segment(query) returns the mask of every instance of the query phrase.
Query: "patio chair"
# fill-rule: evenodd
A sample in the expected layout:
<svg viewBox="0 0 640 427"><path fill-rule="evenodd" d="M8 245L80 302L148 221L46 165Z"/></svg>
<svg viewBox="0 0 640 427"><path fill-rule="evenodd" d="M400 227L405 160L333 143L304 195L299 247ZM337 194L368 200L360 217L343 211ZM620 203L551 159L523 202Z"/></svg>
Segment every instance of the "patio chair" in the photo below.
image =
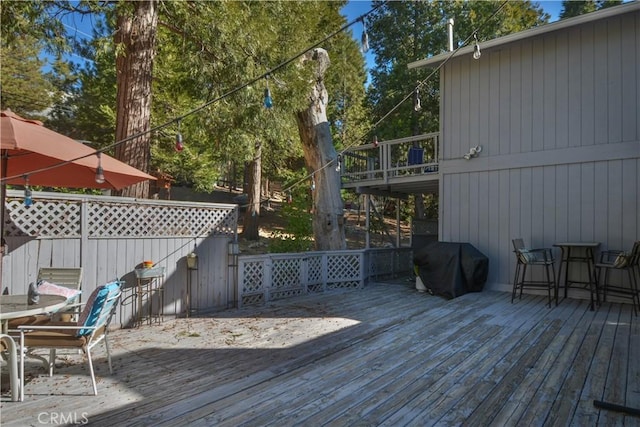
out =
<svg viewBox="0 0 640 427"><path fill-rule="evenodd" d="M22 382L19 377L17 358L17 346L12 336L4 334L0 334L0 350L2 353L7 355L7 360L9 368L11 395L11 401L20 401L22 400L21 386Z"/></svg>
<svg viewBox="0 0 640 427"><path fill-rule="evenodd" d="M80 302L80 292L82 277L82 268L56 268L44 267L39 269L37 279L37 283L42 283L47 282L55 286L46 286L49 290L41 293L50 293L60 295L67 297L69 304L76 304ZM9 320L8 325L9 329L16 329L21 325L34 325L43 324L51 320L51 315L46 314L23 317ZM59 313L60 320L70 321L71 317L67 314ZM73 290L79 292L71 292Z"/></svg>
<svg viewBox="0 0 640 427"><path fill-rule="evenodd" d="M112 373L112 367L108 339L108 328L121 295L121 282L116 280L101 286L94 290L76 322L56 322L52 321L44 325L29 326L31 325L19 326L21 346L29 351L38 348L46 348L50 349L49 359L46 364L49 370L49 376L53 375L56 351L58 349L80 349L86 353L93 386L94 395L97 395L97 388L91 354L91 350L95 345L104 340L109 368L109 372ZM21 377L24 377L24 351L21 352L20 367Z"/></svg>
<svg viewBox="0 0 640 427"><path fill-rule="evenodd" d="M548 304L551 308L552 290L554 291L554 298L557 306L558 300L555 277L555 273L554 260L551 248L543 248L527 249L522 238L512 240L517 262L513 286L511 302L512 304L519 289L519 297L520 299L524 288L529 288L546 289L548 293ZM544 269L544 277L547 280L535 280L531 278L528 281L526 277L528 267L539 267Z"/></svg>
<svg viewBox="0 0 640 427"><path fill-rule="evenodd" d="M601 252L599 262L595 264L596 277L596 281L603 292L603 301L606 301L607 294L611 294L619 297L631 299L635 315L637 316L640 309L640 241L636 241L633 246L632 250L628 253L618 250L609 250ZM617 284L609 284L609 273L612 271L627 272L628 282L628 286L625 286L624 279L624 275L620 276L621 281Z"/></svg>
<svg viewBox="0 0 640 427"><path fill-rule="evenodd" d="M41 267L38 272L38 282L40 283L44 281L70 289L79 291L81 290L82 276L82 268L67 268L45 267ZM80 303L81 294L77 293L75 297L70 297L68 302L71 304L76 304ZM71 317L65 313L60 313L60 319L64 321L70 321Z"/></svg>

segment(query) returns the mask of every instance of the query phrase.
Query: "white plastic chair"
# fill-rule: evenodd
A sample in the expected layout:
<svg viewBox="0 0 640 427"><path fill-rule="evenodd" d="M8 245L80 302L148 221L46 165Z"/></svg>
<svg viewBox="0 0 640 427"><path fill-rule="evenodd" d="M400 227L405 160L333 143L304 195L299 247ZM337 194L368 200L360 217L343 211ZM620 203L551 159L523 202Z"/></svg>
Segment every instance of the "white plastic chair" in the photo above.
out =
<svg viewBox="0 0 640 427"><path fill-rule="evenodd" d="M112 367L108 339L108 328L112 317L115 312L121 293L121 282L115 281L98 287L91 295L76 322L50 322L46 324L33 326L25 325L19 327L21 346L31 351L35 348L47 348L51 350L47 363L50 377L54 370L56 349L79 349L84 351L87 356L92 382L94 395L97 395L97 388L91 353L91 349L104 339L110 373L112 373ZM24 350L20 359L20 368L21 376L24 377Z"/></svg>

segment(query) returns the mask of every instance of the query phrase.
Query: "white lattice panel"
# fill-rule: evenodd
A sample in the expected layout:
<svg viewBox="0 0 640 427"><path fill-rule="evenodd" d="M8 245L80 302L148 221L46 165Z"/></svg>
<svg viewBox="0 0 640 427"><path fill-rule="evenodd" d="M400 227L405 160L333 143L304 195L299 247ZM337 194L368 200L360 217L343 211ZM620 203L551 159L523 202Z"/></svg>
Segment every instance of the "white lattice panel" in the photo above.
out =
<svg viewBox="0 0 640 427"><path fill-rule="evenodd" d="M325 289L324 284L320 283L319 284L309 285L307 287L307 292L310 293L320 293L324 291Z"/></svg>
<svg viewBox="0 0 640 427"><path fill-rule="evenodd" d="M309 287L314 286L312 285L322 284L322 258L320 255L315 257L308 257L307 274L307 283Z"/></svg>
<svg viewBox="0 0 640 427"><path fill-rule="evenodd" d="M273 300L281 299L290 297L303 295L306 293L304 289L300 288L296 288L298 289L290 289L274 291L270 293L270 299Z"/></svg>
<svg viewBox="0 0 640 427"><path fill-rule="evenodd" d="M301 286L301 272L302 258L295 258L291 259L274 260L272 268L272 282L271 287L276 289L291 288L297 288Z"/></svg>
<svg viewBox="0 0 640 427"><path fill-rule="evenodd" d="M258 292L264 290L264 262L260 261L243 263L242 264L243 268L242 275L242 282L241 287L243 295L246 294Z"/></svg>
<svg viewBox="0 0 640 427"><path fill-rule="evenodd" d="M277 299L306 294L310 292L322 292L328 289L348 288L361 287L364 281L361 264L364 260L364 251L340 251L335 253L321 252L289 254L281 254L240 257L239 262L241 286L240 285L241 304L257 304Z"/></svg>
<svg viewBox="0 0 640 427"><path fill-rule="evenodd" d="M346 281L348 282L343 282L327 283L327 288L330 289L340 289L353 288L357 288L360 286L360 282L356 281Z"/></svg>
<svg viewBox="0 0 640 427"><path fill-rule="evenodd" d="M234 209L169 206L137 205L109 203L91 204L88 214L90 237L104 237L119 236L134 237L171 236L175 237L184 236L229 235L235 234L235 214Z"/></svg>
<svg viewBox="0 0 640 427"><path fill-rule="evenodd" d="M228 205L212 206L188 205L182 206L172 201L170 205L162 202L152 203L148 201L139 202L132 199L125 199L121 202L114 197L106 201L100 200L101 196L89 196L67 195L67 200L63 194L41 193L45 197L39 197L38 193L34 192L34 203L29 207L24 206L22 197L8 197L5 203L7 214L4 228L9 236L56 237L80 237L81 231L91 238L171 237L235 236L237 225L237 216L236 207ZM83 210L86 210L87 224L82 224Z"/></svg>
<svg viewBox="0 0 640 427"><path fill-rule="evenodd" d="M329 282L336 281L336 279L353 279L358 280L360 277L360 266L361 258L359 254L355 254L351 255L347 254L343 254L339 255L330 255L327 257L328 261L327 272L327 281Z"/></svg>
<svg viewBox="0 0 640 427"><path fill-rule="evenodd" d="M72 237L76 238L80 236L81 228L80 224L81 212L81 204L77 202L63 202L55 200L39 200L29 207L25 206L22 199L7 199L5 204L8 215L5 220L5 231L8 236Z"/></svg>
<svg viewBox="0 0 640 427"><path fill-rule="evenodd" d="M266 299L264 294L256 294L252 295L247 295L242 297L242 305L258 305L264 303Z"/></svg>

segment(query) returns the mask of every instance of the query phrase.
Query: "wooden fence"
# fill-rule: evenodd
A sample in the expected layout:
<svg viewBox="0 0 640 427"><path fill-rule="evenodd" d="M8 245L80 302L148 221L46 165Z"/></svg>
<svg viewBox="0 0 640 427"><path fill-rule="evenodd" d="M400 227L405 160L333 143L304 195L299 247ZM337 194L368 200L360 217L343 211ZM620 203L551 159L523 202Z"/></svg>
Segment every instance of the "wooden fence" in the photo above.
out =
<svg viewBox="0 0 640 427"><path fill-rule="evenodd" d="M186 310L187 284L191 284L191 308L206 310L230 307L236 299L230 273L229 242L237 240L237 205L133 199L115 197L33 192L33 206L24 206L22 192L9 190L7 196L5 234L8 250L2 261L2 289L12 294L26 294L30 282L35 282L39 267L83 267L82 295L88 295L98 286L116 278L126 281L123 300L114 323L124 326L130 324L135 314L133 293L137 283L135 269L145 260L152 260L157 266L164 267L164 314L177 316ZM185 256L193 251L199 256L198 270L188 270Z"/></svg>

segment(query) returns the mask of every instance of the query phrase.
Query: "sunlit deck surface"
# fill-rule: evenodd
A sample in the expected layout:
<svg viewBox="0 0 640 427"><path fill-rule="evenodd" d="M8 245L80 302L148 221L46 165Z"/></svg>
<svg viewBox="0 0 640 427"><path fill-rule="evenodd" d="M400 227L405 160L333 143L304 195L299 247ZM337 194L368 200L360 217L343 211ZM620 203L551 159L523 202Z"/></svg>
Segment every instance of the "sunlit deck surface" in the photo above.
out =
<svg viewBox="0 0 640 427"><path fill-rule="evenodd" d="M403 425L578 425L640 425L640 419L617 412L595 408L593 400L640 408L640 325L629 304L604 303L597 311L590 311L588 301L566 299L557 307L547 308L546 297L529 295L511 305L508 293L486 292L470 294L451 300L416 292L411 282L370 284L361 290L348 290L290 298L264 306L233 309L205 317L169 320L160 325L113 331L111 335L115 373L109 377L102 347L96 348L99 396L92 396L86 365L79 354L64 355L77 363L59 368L52 379L45 375L43 368L31 359L26 371L40 376L28 380L25 403L8 402L4 394L1 408L2 426L55 424L51 417L71 423L86 420L93 426L170 426Z"/></svg>

